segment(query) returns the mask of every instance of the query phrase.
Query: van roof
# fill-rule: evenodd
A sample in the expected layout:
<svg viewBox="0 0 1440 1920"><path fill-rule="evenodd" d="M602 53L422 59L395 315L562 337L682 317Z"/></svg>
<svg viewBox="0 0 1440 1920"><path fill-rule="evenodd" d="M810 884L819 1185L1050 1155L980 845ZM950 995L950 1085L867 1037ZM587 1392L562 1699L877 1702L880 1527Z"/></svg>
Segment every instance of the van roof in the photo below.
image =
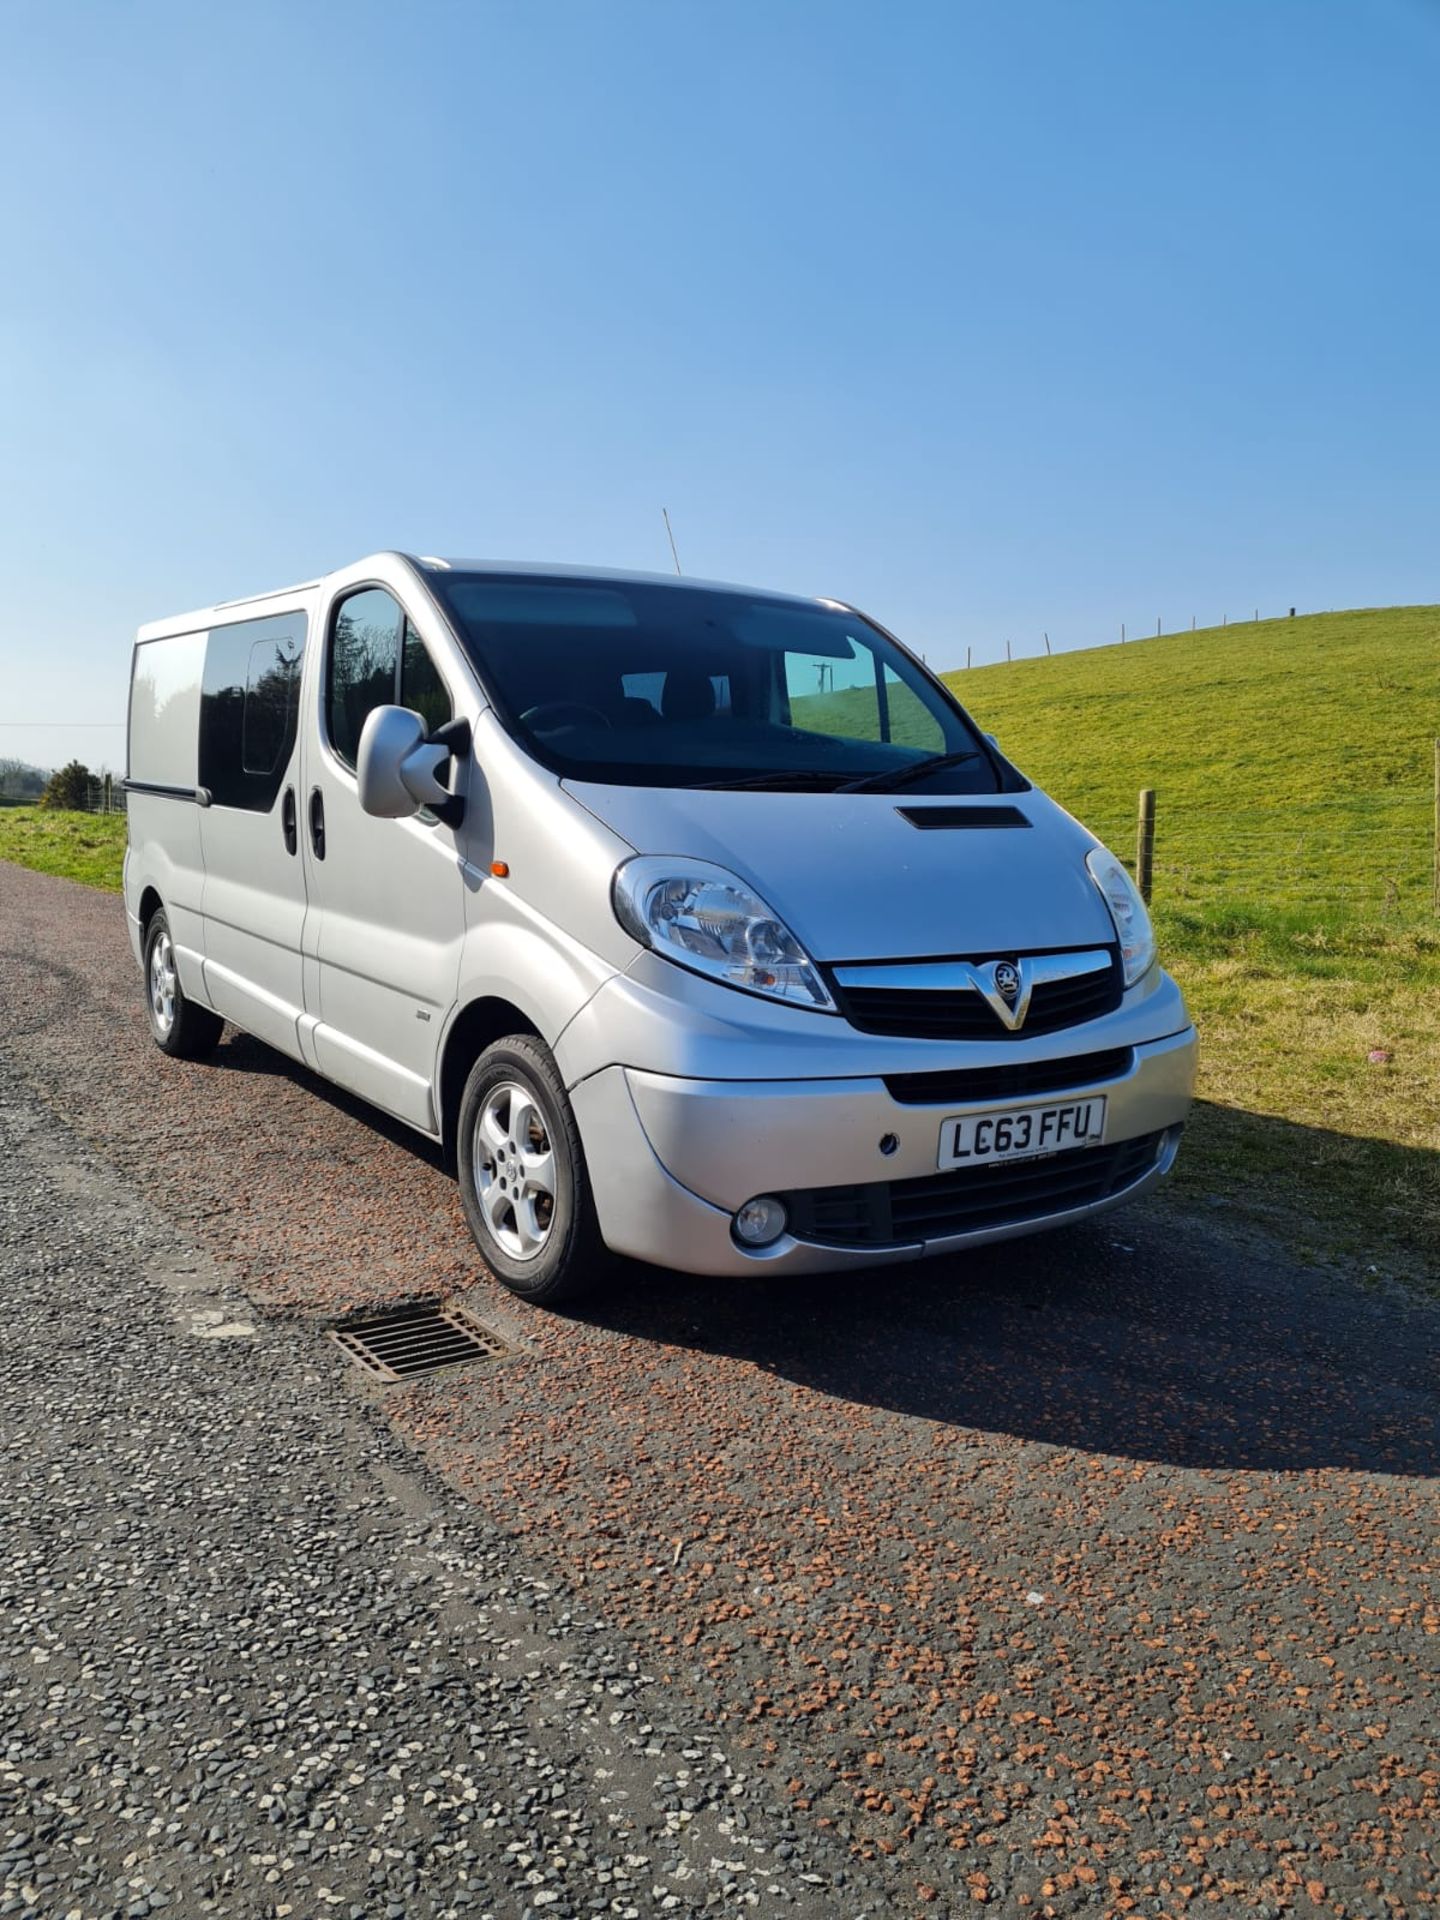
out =
<svg viewBox="0 0 1440 1920"><path fill-rule="evenodd" d="M474 572L505 577L529 577L618 582L640 585L664 585L676 588L747 593L760 597L814 604L814 597L730 582L680 575L670 572L623 569L571 564L430 556L408 557L422 571Z"/></svg>
<svg viewBox="0 0 1440 1920"><path fill-rule="evenodd" d="M224 623L215 616L233 617L238 608L260 609L273 602L277 612L303 595L323 588L340 572L350 573L379 558L403 560L420 573L473 572L502 577L563 579L667 586L678 589L741 592L768 599L814 606L816 597L668 573L557 563L410 555L393 550L385 554L376 553L329 573L282 588L233 598L182 614L169 616L143 624L138 632L141 640L165 637ZM821 603L839 607L848 603L827 599Z"/></svg>

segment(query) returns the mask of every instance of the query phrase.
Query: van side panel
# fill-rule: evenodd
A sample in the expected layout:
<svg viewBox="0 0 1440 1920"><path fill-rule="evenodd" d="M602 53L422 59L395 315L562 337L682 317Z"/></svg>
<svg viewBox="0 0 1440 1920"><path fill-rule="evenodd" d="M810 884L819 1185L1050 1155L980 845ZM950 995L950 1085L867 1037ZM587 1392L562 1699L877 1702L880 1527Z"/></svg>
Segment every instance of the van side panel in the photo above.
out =
<svg viewBox="0 0 1440 1920"><path fill-rule="evenodd" d="M202 905L204 872L200 832L201 811L193 799L130 791L127 802L130 857L126 864L126 905L133 921L146 888L154 888L166 906L183 992L201 1004L210 1004L202 973L203 937ZM197 632L137 643L134 652L129 716L128 779L192 795L197 783L199 709L206 636Z"/></svg>

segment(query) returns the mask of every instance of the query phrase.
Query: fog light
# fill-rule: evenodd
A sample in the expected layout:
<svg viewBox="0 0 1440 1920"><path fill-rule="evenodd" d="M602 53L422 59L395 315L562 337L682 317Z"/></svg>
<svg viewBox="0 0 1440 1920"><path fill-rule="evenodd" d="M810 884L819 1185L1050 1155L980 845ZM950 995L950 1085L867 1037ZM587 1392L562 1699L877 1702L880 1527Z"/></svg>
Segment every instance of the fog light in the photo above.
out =
<svg viewBox="0 0 1440 1920"><path fill-rule="evenodd" d="M758 1248L771 1244L784 1233L787 1223L787 1214L784 1204L775 1196L763 1195L749 1200L733 1215L732 1230L737 1240L747 1247Z"/></svg>

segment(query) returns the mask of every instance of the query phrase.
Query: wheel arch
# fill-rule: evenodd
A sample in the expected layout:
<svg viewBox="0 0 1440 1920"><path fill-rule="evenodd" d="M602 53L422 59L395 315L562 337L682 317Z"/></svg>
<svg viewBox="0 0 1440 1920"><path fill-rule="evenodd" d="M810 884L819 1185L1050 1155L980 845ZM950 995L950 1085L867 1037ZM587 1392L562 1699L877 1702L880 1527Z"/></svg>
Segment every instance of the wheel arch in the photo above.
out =
<svg viewBox="0 0 1440 1920"><path fill-rule="evenodd" d="M437 1088L443 1150L449 1162L455 1161L458 1113L465 1083L476 1060L489 1045L511 1034L525 1034L544 1043L544 1036L533 1019L514 1003L499 995L487 995L468 1002L453 1019L443 1042Z"/></svg>
<svg viewBox="0 0 1440 1920"><path fill-rule="evenodd" d="M138 905L138 919L142 934L142 942L146 931L153 916L164 904L158 889L152 884L148 884L143 888Z"/></svg>

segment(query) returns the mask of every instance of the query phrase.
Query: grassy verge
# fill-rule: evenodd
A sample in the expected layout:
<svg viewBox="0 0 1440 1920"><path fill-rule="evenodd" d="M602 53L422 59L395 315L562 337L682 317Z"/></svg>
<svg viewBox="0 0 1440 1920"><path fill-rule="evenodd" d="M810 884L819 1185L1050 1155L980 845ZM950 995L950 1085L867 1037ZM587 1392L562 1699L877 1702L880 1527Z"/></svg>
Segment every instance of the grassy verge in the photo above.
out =
<svg viewBox="0 0 1440 1920"><path fill-rule="evenodd" d="M109 890L120 890L127 824L123 815L97 815L23 806L0 808L0 859Z"/></svg>
<svg viewBox="0 0 1440 1920"><path fill-rule="evenodd" d="M1338 930L1252 909L1161 912L1157 916L1165 959L1185 989L1201 1035L1200 1101L1172 1189L1180 1199L1220 1200L1281 1235L1300 1252L1434 1284L1440 1272L1440 930L1355 925Z"/></svg>

